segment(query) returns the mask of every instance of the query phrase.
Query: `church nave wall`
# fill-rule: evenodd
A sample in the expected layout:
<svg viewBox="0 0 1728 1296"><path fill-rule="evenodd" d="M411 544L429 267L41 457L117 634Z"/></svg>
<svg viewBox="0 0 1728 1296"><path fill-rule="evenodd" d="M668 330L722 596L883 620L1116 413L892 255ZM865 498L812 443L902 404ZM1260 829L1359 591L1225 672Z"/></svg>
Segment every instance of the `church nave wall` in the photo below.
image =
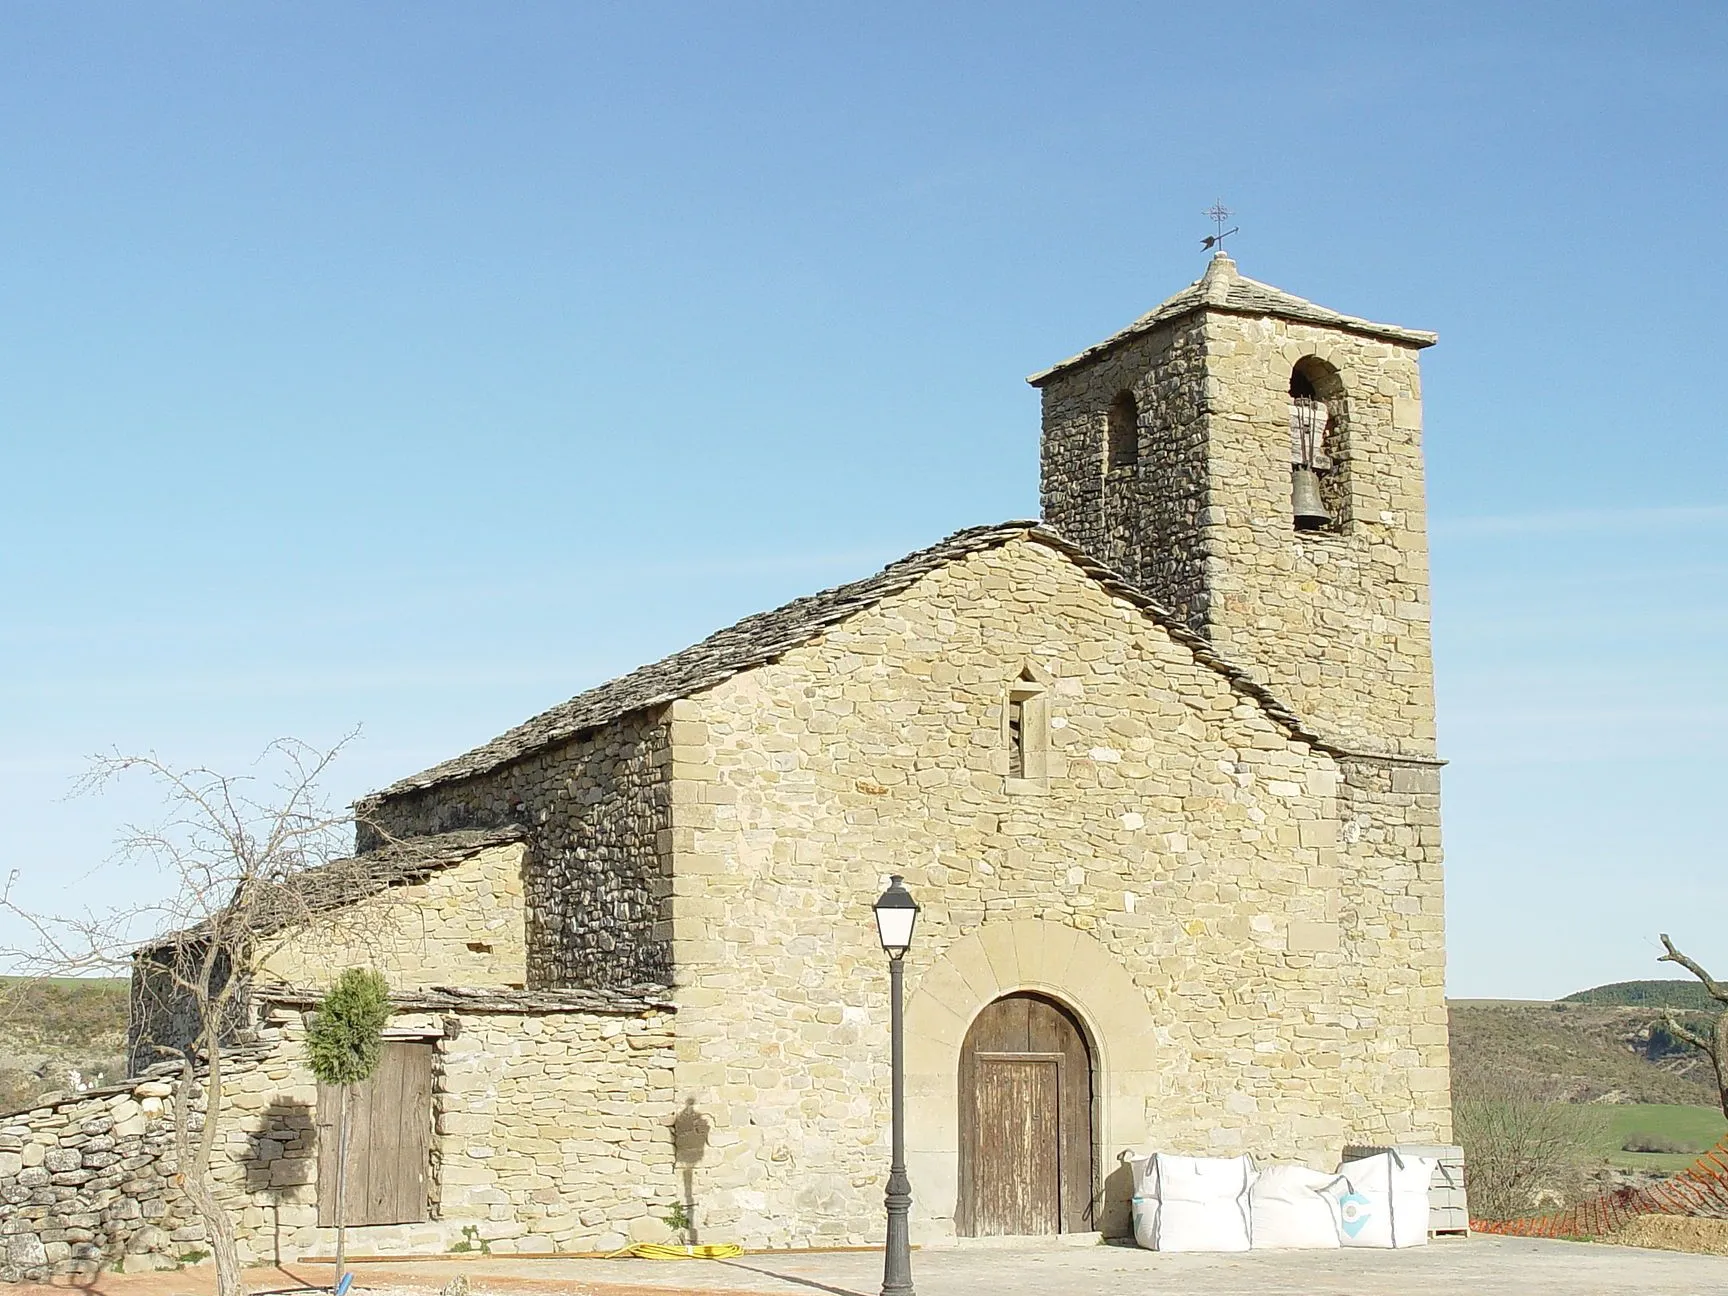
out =
<svg viewBox="0 0 1728 1296"><path fill-rule="evenodd" d="M1447 1131L1441 1045L1431 1044L1441 930L1404 829L1346 843L1346 770L1289 733L1145 616L1033 541L970 556L828 632L821 641L673 707L674 956L680 1001L677 1088L713 1121L715 1156L697 1172L697 1196L712 1234L777 1245L868 1241L879 1228L887 1050L886 971L868 910L889 872L902 874L924 908L908 968L909 989L959 941L1030 919L1083 932L1119 961L1157 1026L1145 1039L1109 1041L1109 1055L1146 1057L1151 1074L1138 1117L1146 1148L1334 1160L1345 1142L1441 1136ZM1028 663L1048 682L1048 783L1008 779L1000 709ZM953 1210L937 1181L915 1208L929 1236ZM1099 1163L1108 1171L1123 1148L1104 1146Z"/></svg>

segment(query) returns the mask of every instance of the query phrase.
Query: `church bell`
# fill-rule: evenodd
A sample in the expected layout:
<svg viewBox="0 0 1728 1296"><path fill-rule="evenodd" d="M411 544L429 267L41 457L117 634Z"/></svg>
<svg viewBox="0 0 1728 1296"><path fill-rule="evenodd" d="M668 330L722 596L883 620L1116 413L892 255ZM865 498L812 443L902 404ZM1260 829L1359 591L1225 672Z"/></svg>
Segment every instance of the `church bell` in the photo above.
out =
<svg viewBox="0 0 1728 1296"><path fill-rule="evenodd" d="M1327 526L1331 520L1322 502L1317 474L1313 468L1304 466L1293 466L1292 471L1292 499L1294 526L1300 530L1316 530Z"/></svg>

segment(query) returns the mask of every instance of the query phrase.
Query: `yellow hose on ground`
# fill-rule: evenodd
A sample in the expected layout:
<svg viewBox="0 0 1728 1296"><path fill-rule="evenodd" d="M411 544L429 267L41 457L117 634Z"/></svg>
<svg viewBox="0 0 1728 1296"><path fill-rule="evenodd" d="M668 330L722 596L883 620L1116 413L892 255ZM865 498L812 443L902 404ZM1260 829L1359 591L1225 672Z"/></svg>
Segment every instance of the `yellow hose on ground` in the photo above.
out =
<svg viewBox="0 0 1728 1296"><path fill-rule="evenodd" d="M743 1254L743 1249L739 1244L682 1245L647 1243L637 1243L614 1252L610 1258L629 1257L656 1260L700 1259L717 1260L733 1258Z"/></svg>

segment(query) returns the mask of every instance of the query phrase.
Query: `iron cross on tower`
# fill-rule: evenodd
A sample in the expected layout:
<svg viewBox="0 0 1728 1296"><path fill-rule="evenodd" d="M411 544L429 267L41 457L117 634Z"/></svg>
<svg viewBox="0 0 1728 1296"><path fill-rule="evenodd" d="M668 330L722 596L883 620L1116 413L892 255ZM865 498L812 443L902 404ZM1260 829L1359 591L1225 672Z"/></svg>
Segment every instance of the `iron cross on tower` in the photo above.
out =
<svg viewBox="0 0 1728 1296"><path fill-rule="evenodd" d="M1203 239L1202 243L1203 249L1222 252L1224 239L1240 231L1238 226L1227 230L1223 227L1233 214L1220 200L1202 214L1215 222L1216 233Z"/></svg>

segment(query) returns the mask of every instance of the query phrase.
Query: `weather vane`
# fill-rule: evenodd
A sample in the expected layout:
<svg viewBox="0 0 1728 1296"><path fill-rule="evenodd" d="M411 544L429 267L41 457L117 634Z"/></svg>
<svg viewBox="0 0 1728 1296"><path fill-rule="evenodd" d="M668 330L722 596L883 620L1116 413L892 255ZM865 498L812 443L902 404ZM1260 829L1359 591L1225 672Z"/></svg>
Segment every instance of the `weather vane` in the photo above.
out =
<svg viewBox="0 0 1728 1296"><path fill-rule="evenodd" d="M1240 227L1233 227L1227 230L1223 227L1233 214L1220 200L1202 214L1216 224L1216 232L1202 239L1202 249L1222 252L1224 239L1238 232Z"/></svg>

